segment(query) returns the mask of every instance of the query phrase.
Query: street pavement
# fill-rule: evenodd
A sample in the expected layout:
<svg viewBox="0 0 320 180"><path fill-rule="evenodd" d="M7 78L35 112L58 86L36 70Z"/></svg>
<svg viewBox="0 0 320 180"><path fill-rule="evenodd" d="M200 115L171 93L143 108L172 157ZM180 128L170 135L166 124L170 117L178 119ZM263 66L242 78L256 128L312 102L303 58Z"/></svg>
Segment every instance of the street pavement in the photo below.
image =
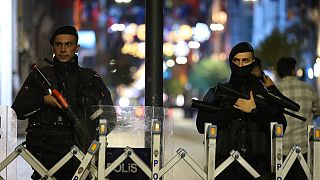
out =
<svg viewBox="0 0 320 180"><path fill-rule="evenodd" d="M202 145L203 136L197 132L194 120L192 119L186 119L182 116L178 116L174 118L173 145L173 157L176 153L176 149L180 148L184 149L191 158L201 167L203 167L203 143ZM193 170L184 160L180 160L173 168L173 170L167 173L166 180L185 180L183 179L192 180L197 180L201 179L199 175L193 171ZM29 180L32 173L31 167L25 162L23 158L19 156L17 160L17 174L18 180ZM20 137L18 140L18 144L24 141L24 137Z"/></svg>
<svg viewBox="0 0 320 180"><path fill-rule="evenodd" d="M174 151L175 151L179 148L184 148L187 153L199 166L203 168L203 153L204 149L203 140L203 135L198 133L196 129L195 123L193 119L181 119L177 118L175 119L174 128ZM199 175L183 160L181 160L173 169L173 180L199 180L201 179Z"/></svg>

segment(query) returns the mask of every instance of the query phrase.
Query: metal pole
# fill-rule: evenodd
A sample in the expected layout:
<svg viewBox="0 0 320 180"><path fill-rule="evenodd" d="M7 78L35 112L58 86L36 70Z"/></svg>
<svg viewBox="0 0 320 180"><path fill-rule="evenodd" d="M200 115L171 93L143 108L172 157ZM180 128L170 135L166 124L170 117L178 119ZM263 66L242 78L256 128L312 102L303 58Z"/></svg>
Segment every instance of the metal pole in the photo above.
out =
<svg viewBox="0 0 320 180"><path fill-rule="evenodd" d="M163 107L163 0L145 0L145 19L146 27L145 60L145 106L152 106L152 112L146 112L149 116L153 118L157 118L161 122L163 122L163 118L159 117L160 116L155 117L155 107ZM148 145L148 140L151 139L150 134L151 130L149 128L145 133L145 147L149 146ZM160 152L161 154L162 150L161 148ZM163 125L163 123L160 124ZM162 132L159 133L162 134Z"/></svg>
<svg viewBox="0 0 320 180"><path fill-rule="evenodd" d="M145 105L150 106L163 107L163 57L162 59L163 51L163 0L145 0L146 8L145 7L146 14L146 44L145 51L146 49L145 64Z"/></svg>

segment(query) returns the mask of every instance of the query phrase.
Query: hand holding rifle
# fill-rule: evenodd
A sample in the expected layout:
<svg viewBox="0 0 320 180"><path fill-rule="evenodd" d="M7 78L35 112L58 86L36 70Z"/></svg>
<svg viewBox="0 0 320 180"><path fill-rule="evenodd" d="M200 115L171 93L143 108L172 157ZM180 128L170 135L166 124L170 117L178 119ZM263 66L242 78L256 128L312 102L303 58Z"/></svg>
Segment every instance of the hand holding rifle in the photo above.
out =
<svg viewBox="0 0 320 180"><path fill-rule="evenodd" d="M45 104L55 107L59 107L58 108L63 110L67 115L68 116L76 122L74 123L80 124L80 120L79 119L73 111L70 106L65 99L61 93L56 89L52 86L52 85L44 75L36 64L35 63L30 67L37 72L44 81L50 93L49 95L44 96L44 100Z"/></svg>
<svg viewBox="0 0 320 180"><path fill-rule="evenodd" d="M253 97L252 90L250 93L250 97L237 91L232 89L232 88L225 86L219 83L217 86L216 91L221 91L233 97L238 98L238 99L235 104L234 107L248 113L252 111L256 107L256 103L263 105L261 106L266 106L268 105L265 101L264 97L257 96ZM282 112L297 119L304 121L306 121L306 118L285 110L285 108L295 111L299 111L300 107L299 105L288 98L284 96L282 97L276 95L268 91L265 95L267 99L278 105L282 108ZM196 100L192 100L191 105L191 107L204 110L213 111L218 111L222 108L210 106L208 103L201 101Z"/></svg>
<svg viewBox="0 0 320 180"><path fill-rule="evenodd" d="M50 106L56 107L60 109L62 109L62 107L56 99L55 97L50 94L44 96L44 100L45 104L49 105Z"/></svg>
<svg viewBox="0 0 320 180"><path fill-rule="evenodd" d="M252 110L256 108L256 104L254 99L252 91L250 91L250 99L248 99L238 98L238 99L233 106L235 108L247 113L250 113Z"/></svg>

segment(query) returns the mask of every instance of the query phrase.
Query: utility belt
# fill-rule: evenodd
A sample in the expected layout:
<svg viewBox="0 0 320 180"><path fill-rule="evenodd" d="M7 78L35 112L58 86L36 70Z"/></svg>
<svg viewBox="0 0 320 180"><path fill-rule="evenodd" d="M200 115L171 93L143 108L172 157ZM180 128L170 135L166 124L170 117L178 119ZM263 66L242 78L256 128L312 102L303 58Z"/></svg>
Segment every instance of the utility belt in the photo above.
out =
<svg viewBox="0 0 320 180"><path fill-rule="evenodd" d="M51 124L45 123L29 123L28 128L45 128L49 127L47 128L54 127L60 128L67 127L74 127L74 125L70 123L60 122L55 122Z"/></svg>
<svg viewBox="0 0 320 180"><path fill-rule="evenodd" d="M26 129L31 130L36 128L43 129L49 129L56 128L54 129L63 128L73 128L75 127L73 123L69 122L63 121L61 117L60 117L56 120L52 120L46 119L42 120L36 119L38 120L29 120L28 128Z"/></svg>

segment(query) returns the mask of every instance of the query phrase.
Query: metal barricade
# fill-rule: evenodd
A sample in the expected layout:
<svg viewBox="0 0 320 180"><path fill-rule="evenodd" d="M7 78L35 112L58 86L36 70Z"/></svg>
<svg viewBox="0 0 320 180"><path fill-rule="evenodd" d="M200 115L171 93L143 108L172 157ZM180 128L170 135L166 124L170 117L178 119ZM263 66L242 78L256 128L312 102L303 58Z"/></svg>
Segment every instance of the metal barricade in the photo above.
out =
<svg viewBox="0 0 320 180"><path fill-rule="evenodd" d="M0 162L7 158L12 151L16 148L17 144L17 118L15 113L14 110L9 107L0 105ZM0 174L1 178L7 179L9 176L12 180L17 179L17 165L16 161L13 161L12 163L5 168L1 169Z"/></svg>
<svg viewBox="0 0 320 180"><path fill-rule="evenodd" d="M157 179L161 165L167 161L166 156L170 156L172 153L172 140L170 136L172 136L173 126L171 117L164 108L156 107L137 106L135 107L115 107L102 106L98 107L93 107L97 113L99 111L102 113L96 118L104 118L99 120L99 141L92 144L85 155L80 158L81 163L73 178L74 179L80 179L85 178L89 174L91 178L103 179L107 178L116 179L126 179L134 177L141 179ZM117 117L117 124L110 134L107 131L109 125L108 121L109 113L115 110ZM172 179L172 175L168 173L165 179ZM122 171L124 167L128 167L128 171ZM95 163L94 157L97 157L98 163ZM146 158L145 154L149 155ZM90 173L85 174L86 171Z"/></svg>
<svg viewBox="0 0 320 180"><path fill-rule="evenodd" d="M308 137L309 141L308 146L308 165L310 168L310 173L312 176L313 177L309 179L317 180L320 176L320 154L320 127L316 126L317 127L313 127L312 125L309 125L308 128Z"/></svg>
<svg viewBox="0 0 320 180"><path fill-rule="evenodd" d="M283 161L282 143L283 133L283 126L278 124L274 126L273 137L274 150L275 154L274 159L275 165L271 167L273 171L276 175L276 180L283 180L286 176L293 165L294 161L298 160L298 161L306 175L309 180L315 180L319 179L320 173L320 167L319 163L320 157L320 127L313 127L313 125L308 125L307 131L308 135L308 141L307 162L301 152L301 147L294 145L287 156Z"/></svg>
<svg viewBox="0 0 320 180"><path fill-rule="evenodd" d="M238 151L232 150L229 157L217 167L215 166L217 126L205 124L204 151L204 161L203 166L197 164L187 152L183 149L179 148L174 155L170 154L172 147L172 143L168 137L172 135L173 126L167 124L168 117L162 107L158 110L153 107L134 107L129 108L115 107L100 107L93 108L99 113L90 117L94 117L99 121L98 132L98 140L93 140L85 155L77 146L72 147L70 151L55 165L50 169L46 169L22 144L17 146L10 155L5 156L0 164L0 171L3 173L5 168L9 169L16 157L20 155L45 179L55 179L53 174L74 156L81 162L72 179L108 179L112 174L121 177L120 171L124 166L129 167L129 176L124 175L123 178L127 179L139 168L145 179L151 179L156 180L161 178L167 180L172 178L168 172L178 163L183 160L198 174L201 179L208 180L213 180L231 164L236 161L246 169L254 178L258 178L260 175L241 155ZM270 123L271 141L271 166L272 172L275 172L277 180L284 179L295 160L298 159L308 178L314 180L319 177L320 169L319 163L320 133L320 127L308 127L309 136L310 140L308 146L308 165L302 156L300 147L294 146L287 157L283 162L282 144L283 132L283 128L282 124ZM1 110L1 143L5 138L7 144L10 135L3 133L3 127L13 126L3 123L3 117L7 121L15 119L15 114L7 107ZM109 110L117 112L116 125L110 134L108 131L108 118ZM149 152L147 159L139 154L140 148ZM2 178L11 177L16 177L15 175L1 174ZM125 129L135 133L130 135L125 132L119 130ZM110 150L114 150L115 146L118 154L114 154ZM131 140L131 142L124 142L123 139ZM170 158L164 158L168 152ZM121 147L131 143L131 146ZM116 142L115 139L121 140L122 142ZM109 156L113 156L111 162ZM141 146L138 148L134 147L136 145ZM136 137L142 137L143 140L140 139ZM9 146L4 146L7 150ZM126 160L130 160L130 165ZM131 122L126 120L134 120Z"/></svg>
<svg viewBox="0 0 320 180"><path fill-rule="evenodd" d="M21 156L25 159L27 163L45 179L54 179L54 173L58 171L61 167L74 157L75 157L81 162L75 174L73 179L105 179L112 175L113 177L117 176L117 179L128 179L129 177L136 176L140 179L148 179L157 174L157 170L152 165L160 167L162 163L166 163L171 158L172 152L173 118L172 114L168 113L167 109L159 107L150 107L140 106L130 107L98 106L93 108L94 110L90 120L96 120L100 122L99 127L99 141L94 140L85 155L77 146L73 146L69 152L57 163L48 170L27 150L23 144L13 147L17 148L10 150L11 154L6 157L0 164L0 171L10 166L16 157ZM110 113L116 113L113 130L109 133L107 129L110 124L109 117ZM155 125L160 132L153 131L154 127L153 122L160 122ZM122 170L127 166L131 167L131 171ZM166 179L172 179L172 175L167 173ZM150 165L151 159L154 163ZM163 155L166 154L169 158ZM158 149L155 150L154 146ZM129 163L127 160L131 160ZM123 147L125 145L128 147Z"/></svg>

